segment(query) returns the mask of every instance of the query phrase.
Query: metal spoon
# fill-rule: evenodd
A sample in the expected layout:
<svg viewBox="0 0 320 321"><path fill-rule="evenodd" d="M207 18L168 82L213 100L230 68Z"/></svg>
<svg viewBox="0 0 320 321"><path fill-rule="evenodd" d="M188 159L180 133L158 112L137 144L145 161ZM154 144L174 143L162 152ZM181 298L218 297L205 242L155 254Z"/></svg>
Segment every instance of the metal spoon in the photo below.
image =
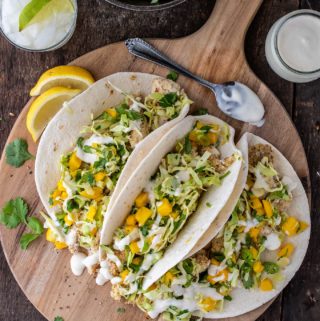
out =
<svg viewBox="0 0 320 321"><path fill-rule="evenodd" d="M228 82L221 84L217 84L209 82L195 75L180 65L171 60L171 59L143 40L139 38L134 38L124 41L130 53L136 56L163 66L179 73L198 82L202 85L210 89L215 95L218 106L222 112L235 119L250 123L259 127L264 124L264 116L265 112L263 104L257 95L247 86L237 81Z"/></svg>

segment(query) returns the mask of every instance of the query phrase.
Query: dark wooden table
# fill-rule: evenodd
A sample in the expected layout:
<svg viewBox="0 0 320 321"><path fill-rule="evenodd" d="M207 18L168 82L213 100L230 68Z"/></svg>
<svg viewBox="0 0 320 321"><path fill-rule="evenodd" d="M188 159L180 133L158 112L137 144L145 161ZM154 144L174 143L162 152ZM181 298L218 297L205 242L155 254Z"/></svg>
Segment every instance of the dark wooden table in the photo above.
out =
<svg viewBox="0 0 320 321"><path fill-rule="evenodd" d="M103 0L79 0L79 12L77 28L71 41L61 49L50 53L34 54L21 51L11 46L4 38L0 38L0 149L2 150L8 135L21 109L28 100L28 93L42 71L52 66L66 63L83 54L106 44L134 36L147 37L163 37L174 38L189 34L196 30L205 22L212 10L214 4L214 0L188 0L178 7L163 12L147 13L140 13L123 10L110 5ZM267 64L264 52L264 46L266 35L271 26L278 18L291 11L301 8L309 8L320 10L320 0L265 0L248 32L245 46L247 58L253 70L275 93L282 102L291 116L301 136L309 162L313 193L312 198L312 236L307 256L302 267L291 283L258 321L320 321L320 248L319 244L320 226L320 219L316 211L320 206L319 192L320 186L320 155L319 151L320 141L320 80L307 84L296 85L283 80L273 73ZM45 320L26 298L15 281L7 264L1 248L0 249L0 321L18 321L25 320L36 321Z"/></svg>

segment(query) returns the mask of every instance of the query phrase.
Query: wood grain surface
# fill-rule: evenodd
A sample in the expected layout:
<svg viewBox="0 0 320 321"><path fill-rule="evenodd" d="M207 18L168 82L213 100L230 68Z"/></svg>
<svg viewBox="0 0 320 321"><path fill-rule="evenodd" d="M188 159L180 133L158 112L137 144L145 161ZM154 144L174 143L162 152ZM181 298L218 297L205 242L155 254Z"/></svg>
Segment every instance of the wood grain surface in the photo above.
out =
<svg viewBox="0 0 320 321"><path fill-rule="evenodd" d="M68 291L69 296L77 296L82 294L82 292L77 293L77 290L81 291L83 288L80 283L78 287L73 284L78 283L70 278L68 274L68 266L64 267L64 263L68 262L64 256L68 254L57 255L57 257L51 252L46 251L45 247L49 246L43 242L39 242L39 244L31 249L33 252L30 254L20 255L19 258L13 255L7 258L16 265L30 266L31 267L33 263L34 268L24 269L20 279L26 280L31 279L36 272L35 270L40 266L46 262L45 266L49 269L48 273L53 273L57 272L54 267L48 266L47 262L61 263L59 272L60 280L52 278L51 282L46 285L49 291L55 291L63 280L68 287L72 282L72 289L75 289L76 292ZM317 300L316 286L317 282L314 276L313 283L313 287L311 287L312 283L309 283L309 277L305 276L304 280L307 280L308 283L305 282L305 293L298 293L298 290L294 293L290 293L291 297L291 301L287 304L282 304L285 300L277 300L276 307L274 310L274 314L272 314L272 319L276 320L285 317L287 317L287 320L304 320L306 313L310 314L309 320L317 320L311 318L316 316L317 309L319 308L315 301ZM82 299L78 300L78 305L77 307L69 305L65 302L69 300L65 297L62 301L64 302L46 302L45 297L41 297L41 293L33 293L37 291L38 287L29 287L28 291L32 292L32 295L38 295L41 306L47 309L52 308L55 306L56 310L51 312L63 315L73 315L72 320L75 316L79 321L82 316L76 314L79 313L79 306L84 305L90 305L90 303ZM243 57L237 49L239 44L239 42L235 41L231 43L235 46L230 46L231 51L236 51L233 55L229 56L230 52L228 50L227 54L221 47L215 46L212 48L210 58L208 55L208 65L206 71L210 71L210 68L214 68L210 64L209 57L210 59L219 57L220 59L214 61L219 61L219 67L222 69L223 65L230 66L230 64L228 60L232 60L236 59L240 62ZM228 77L234 77L239 76L237 78L249 83L252 87L256 89L263 94L264 86L256 82L255 78L247 79L247 70L244 62L238 69L235 65L232 70L228 73ZM250 54L256 53L252 56L252 60L257 59L257 64L262 63L264 58L261 58L263 51L263 45L264 41L261 36L260 48L258 43L252 41L251 46ZM14 173L15 177L11 178L22 185L20 189L22 195L28 194L27 200L32 200L35 196L29 189L25 184L21 184L20 175L27 173L25 169L24 171L20 172L17 171ZM299 302L299 295L304 295L306 300L306 309L301 308L301 309L297 311L301 311L300 317L294 312L290 310L287 316L285 315L286 307L289 307L289 303L291 303L291 307L297 309L295 302ZM4 309L2 310L11 312L11 314L7 314L5 319L12 320L20 320L22 315L22 308L21 312L17 312L14 308L16 302L13 302L11 310ZM143 68L150 70L151 67L146 65L140 65L140 62L134 62L129 58L125 60L127 61L128 65L123 65L123 68L129 67L135 69L135 70ZM209 100L202 100L208 93L203 92L203 96L200 91L204 89L198 89L191 91L196 93L194 93L194 97L199 98L197 101L203 101L202 105L207 106L213 102ZM8 233L4 232L2 236L4 235L3 239L5 239L4 246L7 250L7 245L13 249L17 243L15 239L13 240L12 236ZM212 26L212 34L216 35L218 40L221 32L226 30L229 34L232 30L231 26L226 26L222 30L222 25L220 22L218 26L221 30L216 29L217 25ZM209 74L205 75L208 79L217 80L221 79L226 80L222 70L211 69L216 71L214 75ZM280 145L290 145L290 140L294 139L295 132L287 133L287 137L282 137ZM166 43L162 41L157 41L157 45L163 48L163 50L167 50L173 57L179 61L180 56L174 57L174 52L170 52L170 47L173 48L173 47L169 45L165 45ZM289 158L294 159L300 159L300 164L303 163L303 154L300 149L300 155L295 152L290 157L290 147L285 152ZM111 46L111 51L107 54L101 56L106 58L106 60L112 56L112 54L116 54L118 56L122 51L120 47L116 49L116 46ZM282 124L284 124L286 119L286 115L279 109L277 114L278 120L275 122L278 123L283 119ZM90 291L95 292L94 295L89 296L94 300L100 298L100 291L97 292L89 286L88 290L91 295ZM301 113L305 120L309 120L311 127L312 122L316 122L315 117L311 118L309 114ZM238 14L242 16L246 16L252 14L249 7L248 10L240 10ZM296 166L300 175L306 176L305 167L301 166L299 167L297 163ZM100 69L98 64L96 64L95 67L88 69L93 69L96 75L99 75ZM283 130L283 126L279 125L272 128L279 133ZM110 319L116 318L113 311L111 306L109 310L110 314L109 315ZM10 178L10 173L6 180L3 184L11 185ZM8 300L3 302L10 302L14 300L14 296L8 296ZM197 65L192 66L192 62L190 69L197 71ZM6 295L4 293L0 298L2 304L2 300L5 300ZM251 38L249 38L247 44L247 49L250 48L250 44ZM277 105L277 101L274 99L272 106ZM87 282L86 278L82 278L80 282ZM299 151L299 146L295 145L295 150ZM183 39L178 41L183 46ZM12 192L6 191L7 197ZM291 87L287 88L289 94L291 91ZM36 206L35 202L31 202L30 206L31 205ZM314 148L312 142L310 141L311 148ZM242 25L238 28L245 28L245 25ZM21 234L22 231L18 231L17 235ZM66 316L66 320L71 320L71 318L67 317ZM298 106L293 104L295 110ZM319 127L317 130L317 123L315 129L319 132ZM86 62L80 61L81 64L85 64ZM258 30L253 30L252 33L253 34ZM279 84L279 78L278 80L276 76L276 80ZM213 111L217 114L216 110L214 108ZM0 313L1 321L3 316ZM237 39L241 44L241 39ZM164 71L159 70L159 74ZM270 102L266 104L270 107ZM43 253L47 253L49 255L43 255ZM39 280L39 282L44 282L44 280ZM300 288L304 285L300 283ZM157 68L154 72L158 73ZM100 313L103 309L97 311ZM219 16L222 16L222 12L221 12ZM271 19L270 15L267 19ZM182 50L183 54L186 50ZM198 70L199 74L202 70ZM8 291L9 287L6 287L7 291ZM276 13L279 14L279 9ZM41 318L37 318L39 319L34 320L41 320ZM97 53L100 55L101 51ZM260 54L260 61L258 59ZM18 248L14 250L19 251ZM63 310L59 311L61 307ZM239 129L241 128L236 124ZM196 36L199 36L199 32ZM313 105L308 107L314 107ZM265 319L269 321L269 318ZM265 99L267 97L262 97ZM305 122L306 126L308 124ZM30 256L32 258L30 261ZM267 136L263 136L267 138ZM308 139L310 140L310 136ZM6 278L7 280L7 273ZM307 312L303 311L306 310Z"/></svg>

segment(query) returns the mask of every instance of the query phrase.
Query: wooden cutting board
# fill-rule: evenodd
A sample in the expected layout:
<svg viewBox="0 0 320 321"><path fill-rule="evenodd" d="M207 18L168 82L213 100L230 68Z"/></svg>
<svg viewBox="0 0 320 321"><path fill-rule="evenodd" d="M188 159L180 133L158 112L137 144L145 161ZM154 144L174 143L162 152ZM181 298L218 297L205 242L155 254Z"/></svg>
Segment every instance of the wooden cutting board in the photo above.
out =
<svg viewBox="0 0 320 321"><path fill-rule="evenodd" d="M222 82L232 80L238 80L248 85L259 95L266 109L266 123L261 129L230 119L217 109L214 97L211 92L190 80L180 77L179 81L194 102L193 109L200 107L208 108L213 115L220 117L236 128L238 137L246 130L257 134L274 144L291 162L304 184L310 200L310 182L307 161L301 141L291 120L280 102L260 80L251 71L246 61L243 49L245 34L262 1L263 0L218 0L211 16L206 24L197 32L187 37L174 40L150 40L154 45L173 59L197 74L213 82ZM97 287L93 278L86 274L81 277L72 276L69 266L70 255L67 250L58 252L43 237L30 246L26 252L19 249L19 239L24 231L23 226L12 231L0 226L2 245L11 270L26 296L43 315L51 321L59 314L67 321L129 321L141 321L146 319L143 313L131 306L125 306L125 313L117 309L125 305L111 299L109 295L110 286ZM137 71L165 75L169 71L131 56L127 51L123 43L115 43L89 53L70 63L89 69L97 79L119 71ZM34 161L29 161L21 168L15 169L7 165L3 154L0 164L0 206L12 198L22 196L28 203L32 214L38 213L42 206L38 198L34 182ZM16 122L8 139L8 143L19 136L28 140L31 153L36 154L37 145L33 143L26 129L25 123L30 101L25 107ZM253 321L267 309L268 304L248 314L226 320Z"/></svg>

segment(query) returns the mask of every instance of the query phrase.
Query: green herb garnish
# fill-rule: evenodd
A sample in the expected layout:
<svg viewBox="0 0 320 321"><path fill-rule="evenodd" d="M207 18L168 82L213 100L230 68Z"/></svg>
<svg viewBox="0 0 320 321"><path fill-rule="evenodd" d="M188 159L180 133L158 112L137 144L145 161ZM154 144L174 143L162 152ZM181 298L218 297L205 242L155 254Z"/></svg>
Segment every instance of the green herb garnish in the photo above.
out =
<svg viewBox="0 0 320 321"><path fill-rule="evenodd" d="M178 79L179 75L177 72L171 70L167 75L166 78L172 80L172 81L176 81Z"/></svg>
<svg viewBox="0 0 320 321"><path fill-rule="evenodd" d="M280 271L279 267L276 263L270 262L265 262L263 263L265 271L269 274L274 274Z"/></svg>
<svg viewBox="0 0 320 321"><path fill-rule="evenodd" d="M178 98L176 91L171 93L165 94L159 101L160 106L163 107L168 107L173 106L176 102Z"/></svg>
<svg viewBox="0 0 320 321"><path fill-rule="evenodd" d="M18 138L20 139L16 139L6 147L6 163L10 165L17 168L22 166L27 160L34 158L34 156L28 152L28 146L27 142L23 139Z"/></svg>
<svg viewBox="0 0 320 321"><path fill-rule="evenodd" d="M23 223L27 224L26 217L28 211L28 207L25 201L21 198L18 198L8 201L3 208L0 213L0 223L11 229L16 227L21 223Z"/></svg>
<svg viewBox="0 0 320 321"><path fill-rule="evenodd" d="M21 198L18 198L8 201L0 212L0 223L11 229L17 227L21 223L25 224L33 233L26 233L22 235L19 242L20 246L23 250L27 249L30 243L39 237L43 232L43 227L41 222L35 217L31 217L27 219L28 207L26 202Z"/></svg>
<svg viewBox="0 0 320 321"><path fill-rule="evenodd" d="M204 115L209 114L208 110L205 108L199 108L193 112L192 115Z"/></svg>
<svg viewBox="0 0 320 321"><path fill-rule="evenodd" d="M64 319L60 316L58 316L54 318L54 321L64 321Z"/></svg>

